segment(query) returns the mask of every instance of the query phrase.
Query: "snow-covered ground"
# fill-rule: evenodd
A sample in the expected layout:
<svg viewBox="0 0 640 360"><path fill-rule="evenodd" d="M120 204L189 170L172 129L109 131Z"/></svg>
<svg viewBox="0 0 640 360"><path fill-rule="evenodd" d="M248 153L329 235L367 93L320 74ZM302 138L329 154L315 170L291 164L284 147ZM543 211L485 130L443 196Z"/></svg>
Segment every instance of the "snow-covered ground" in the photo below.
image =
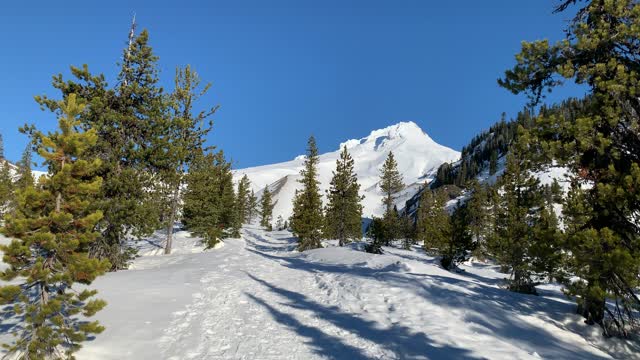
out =
<svg viewBox="0 0 640 360"><path fill-rule="evenodd" d="M361 194L365 196L363 203L363 217L381 216L383 212L382 201L382 194L378 186L381 168L389 153L393 152L407 188L397 196L396 203L399 209L404 207L405 201L415 194L424 183L432 180L441 164L458 160L461 153L437 143L432 139L414 122L402 122L386 128L372 131L368 136L360 139L348 140L340 145L337 150L319 156L318 178L323 196L328 188L341 148L346 145L355 163L355 169L361 188ZM236 182L244 175L248 176L257 195L261 196L263 190L267 185L273 193L274 204L273 215L275 220L279 215L286 219L292 214L292 201L296 189L300 188L299 173L303 166L304 156L298 156L292 161L243 169L234 171L234 178Z"/></svg>
<svg viewBox="0 0 640 360"><path fill-rule="evenodd" d="M372 255L357 250L357 245L340 248L329 242L327 248L300 253L294 251L295 241L288 232L266 232L255 226L245 226L241 239L227 239L221 248L203 251L197 241L184 232L177 233L175 253L166 257L151 250L158 245L159 238L152 239L142 246L145 255L135 260L130 270L106 274L93 284L109 305L95 317L106 326L106 331L85 344L78 355L79 359L399 359L638 359L638 349L626 342L601 338L599 328L586 326L574 312L574 305L562 295L556 285L540 286L541 297L511 293L500 287L502 276L493 266L476 264L462 266L464 272L455 274L443 270L417 247L410 251L385 247L385 255Z"/></svg>

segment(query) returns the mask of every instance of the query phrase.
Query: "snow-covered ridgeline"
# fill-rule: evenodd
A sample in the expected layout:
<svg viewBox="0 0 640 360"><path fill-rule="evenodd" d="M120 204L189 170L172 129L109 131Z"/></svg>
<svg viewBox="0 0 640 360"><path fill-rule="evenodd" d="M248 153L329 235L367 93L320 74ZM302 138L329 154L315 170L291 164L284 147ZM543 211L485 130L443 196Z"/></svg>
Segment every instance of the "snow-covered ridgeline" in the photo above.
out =
<svg viewBox="0 0 640 360"><path fill-rule="evenodd" d="M403 207L406 200L416 193L421 185L431 180L442 163L456 161L461 153L434 142L415 122L402 122L386 128L372 131L367 137L345 141L334 151L320 155L318 170L322 193L328 188L339 152L343 145L347 147L355 162L355 168L361 188L361 193L366 197L363 201L363 217L381 216L383 210L381 204L382 195L378 186L381 167L390 152L393 152L407 188L398 196L397 201L399 208ZM303 166L304 156L298 156L292 161L237 170L233 174L236 181L246 173L252 183L253 188L259 196L267 185L274 194L274 218L281 216L286 219L292 214L292 200L298 185L299 173Z"/></svg>

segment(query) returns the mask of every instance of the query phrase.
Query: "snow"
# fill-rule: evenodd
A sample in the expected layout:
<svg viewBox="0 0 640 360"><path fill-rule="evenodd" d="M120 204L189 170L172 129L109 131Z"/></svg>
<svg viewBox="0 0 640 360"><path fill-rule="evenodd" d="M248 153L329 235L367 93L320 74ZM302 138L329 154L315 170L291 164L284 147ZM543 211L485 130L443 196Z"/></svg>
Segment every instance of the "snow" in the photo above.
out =
<svg viewBox="0 0 640 360"><path fill-rule="evenodd" d="M621 340L603 338L598 328L585 325L575 311L574 303L562 295L557 284L541 285L538 297L513 293L500 288L503 276L494 266L475 263L462 265L460 274L448 272L437 266L437 261L416 247L408 251L385 246L383 256L361 252L361 242L340 248L332 241L325 242L328 247L301 253L294 251L295 240L288 231L266 232L256 226L245 225L240 239L227 239L219 249L202 251L197 241L185 232L176 233L174 254L160 256L150 252L135 260L131 270L110 273L97 279L92 286L109 305L95 316L107 329L86 344L78 355L79 359L427 359L585 359L638 358L638 346Z"/></svg>
<svg viewBox="0 0 640 360"><path fill-rule="evenodd" d="M328 188L341 148L346 145L355 162L355 169L361 188L361 193L366 197L363 201L363 217L381 216L383 212L382 197L378 185L381 168L389 153L393 152L407 188L399 194L396 203L399 209L404 207L404 202L417 192L421 184L432 179L441 163L455 161L459 158L460 153L435 142L413 122L402 122L383 129L374 130L365 138L348 140L342 143L336 151L320 155L318 170L321 191L323 195ZM234 178L237 182L245 173L252 182L252 187L259 197L266 186L274 193L274 219L281 215L286 220L292 213L292 200L299 186L299 173L303 166L305 156L301 155L288 162L243 169L234 171Z"/></svg>

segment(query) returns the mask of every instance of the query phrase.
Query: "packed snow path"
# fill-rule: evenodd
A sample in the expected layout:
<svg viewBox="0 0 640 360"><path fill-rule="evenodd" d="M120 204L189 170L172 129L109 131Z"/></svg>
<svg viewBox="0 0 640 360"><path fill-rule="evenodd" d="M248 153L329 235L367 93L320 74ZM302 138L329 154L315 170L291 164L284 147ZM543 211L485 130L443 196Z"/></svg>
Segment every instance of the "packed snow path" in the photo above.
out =
<svg viewBox="0 0 640 360"><path fill-rule="evenodd" d="M77 357L96 359L429 359L605 359L629 354L625 343L602 340L596 328L584 326L578 317L571 314L572 306L552 286L539 297L514 294L499 288L499 274L488 268L467 266L464 274L454 274L441 270L431 258L419 252L388 249L385 255L371 255L349 248L330 247L300 254L294 251L295 241L288 232L266 232L250 226L243 229L242 239L227 239L222 248L201 253L180 253L168 256L147 256L136 260L132 270L109 274L95 283L101 295L110 304L97 317L108 329L86 345Z"/></svg>

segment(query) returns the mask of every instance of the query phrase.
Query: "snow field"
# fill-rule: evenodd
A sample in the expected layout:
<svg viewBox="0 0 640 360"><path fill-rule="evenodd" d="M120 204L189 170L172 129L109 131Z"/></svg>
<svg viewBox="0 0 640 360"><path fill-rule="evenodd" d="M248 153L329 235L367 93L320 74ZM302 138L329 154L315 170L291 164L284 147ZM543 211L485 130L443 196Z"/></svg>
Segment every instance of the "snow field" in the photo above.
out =
<svg viewBox="0 0 640 360"><path fill-rule="evenodd" d="M294 251L295 241L288 232L266 232L250 224L243 229L241 239L226 239L223 248L192 254L187 248L192 240L179 233L175 246L186 248L171 256L143 256L133 263L134 270L107 274L94 284L109 305L96 316L108 329L86 345L78 355L79 359L473 359L637 359L637 348L627 342L602 338L597 328L586 326L574 312L574 304L562 295L557 285L541 286L539 297L511 293L500 287L502 275L493 266L478 264L462 265L463 273L446 272L417 247L410 251L385 247L385 255L372 255L356 250L360 244L339 248L330 240L326 248L300 253Z"/></svg>

